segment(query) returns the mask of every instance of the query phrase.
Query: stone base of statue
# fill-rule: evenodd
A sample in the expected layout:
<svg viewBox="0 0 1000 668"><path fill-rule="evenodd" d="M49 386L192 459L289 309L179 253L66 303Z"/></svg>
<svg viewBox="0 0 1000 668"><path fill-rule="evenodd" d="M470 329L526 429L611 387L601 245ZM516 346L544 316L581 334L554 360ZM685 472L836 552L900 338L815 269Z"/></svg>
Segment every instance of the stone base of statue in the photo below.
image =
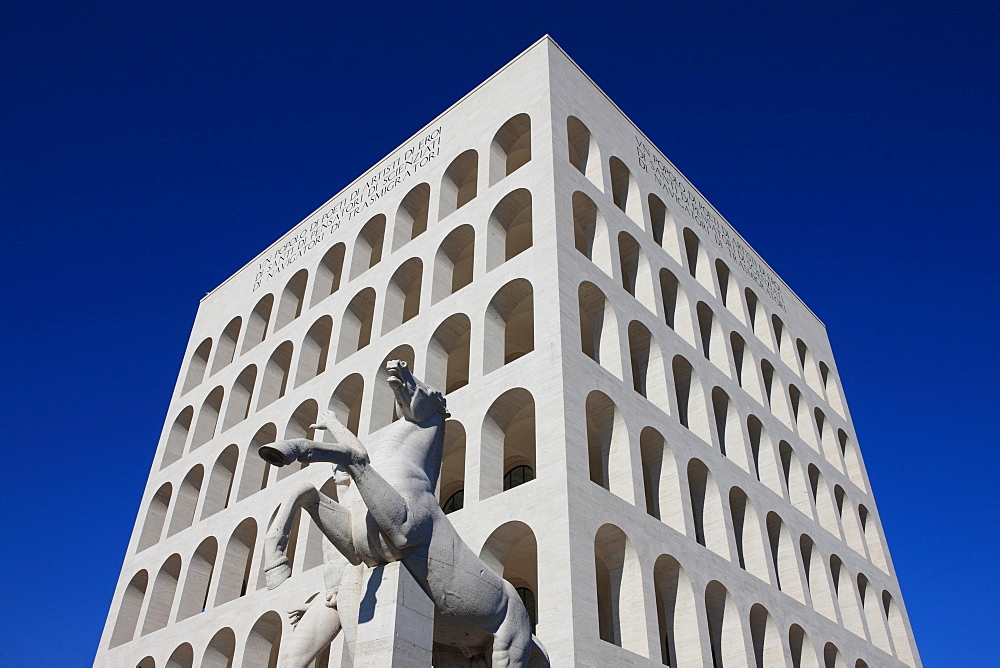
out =
<svg viewBox="0 0 1000 668"><path fill-rule="evenodd" d="M400 561L370 569L366 569L361 590L354 664L355 668L408 668L431 665L434 630L434 605Z"/></svg>

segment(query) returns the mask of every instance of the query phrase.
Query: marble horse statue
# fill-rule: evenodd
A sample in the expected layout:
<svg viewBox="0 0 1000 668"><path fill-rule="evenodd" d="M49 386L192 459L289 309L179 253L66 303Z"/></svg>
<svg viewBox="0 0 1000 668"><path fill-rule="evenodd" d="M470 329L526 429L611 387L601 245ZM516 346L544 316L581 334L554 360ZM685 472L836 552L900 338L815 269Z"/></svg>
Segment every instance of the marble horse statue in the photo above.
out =
<svg viewBox="0 0 1000 668"><path fill-rule="evenodd" d="M362 442L329 411L313 427L330 431L333 443L299 439L281 441L260 447L259 455L273 465L282 466L296 462L331 462L348 474L353 482L354 503L333 501L310 484L301 484L279 507L264 539L264 560L267 588L274 589L290 576L292 570L284 553L295 512L303 507L333 545L351 565L375 567L400 560L435 605L435 643L457 648L468 658L482 658L491 646L492 667L525 667L536 650L544 666L549 664L546 652L532 633L530 618L514 587L482 562L462 540L438 504L435 493L442 460L447 409L443 396L414 377L403 361L389 361L387 381L393 391L399 420L383 430L379 442L371 444L375 462ZM341 608L340 619L349 642L356 627L356 616L346 612L356 601ZM353 578L354 596L359 592L359 569L346 568L344 579ZM352 587L345 581L340 586L341 600Z"/></svg>

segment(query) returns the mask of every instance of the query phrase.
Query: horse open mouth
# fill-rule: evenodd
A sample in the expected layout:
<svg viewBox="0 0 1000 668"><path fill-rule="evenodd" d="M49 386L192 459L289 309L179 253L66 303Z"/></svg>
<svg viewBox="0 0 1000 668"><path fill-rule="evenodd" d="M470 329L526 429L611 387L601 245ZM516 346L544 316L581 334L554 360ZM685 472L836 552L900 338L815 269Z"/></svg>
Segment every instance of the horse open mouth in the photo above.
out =
<svg viewBox="0 0 1000 668"><path fill-rule="evenodd" d="M394 384L398 385L403 383L402 377L398 368L392 367L387 369L388 378L387 381L390 384Z"/></svg>

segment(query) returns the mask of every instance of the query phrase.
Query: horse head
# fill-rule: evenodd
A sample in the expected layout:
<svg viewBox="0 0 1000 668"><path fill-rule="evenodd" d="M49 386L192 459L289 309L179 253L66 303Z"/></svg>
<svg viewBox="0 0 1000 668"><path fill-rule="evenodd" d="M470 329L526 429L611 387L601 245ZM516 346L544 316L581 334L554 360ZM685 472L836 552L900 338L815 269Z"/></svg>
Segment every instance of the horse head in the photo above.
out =
<svg viewBox="0 0 1000 668"><path fill-rule="evenodd" d="M437 416L441 416L442 420L451 416L447 409L446 401L442 394L415 378L409 370L406 361L392 360L386 363L386 368L388 376L387 381L394 393L396 405L400 415L406 420L414 423L421 424Z"/></svg>

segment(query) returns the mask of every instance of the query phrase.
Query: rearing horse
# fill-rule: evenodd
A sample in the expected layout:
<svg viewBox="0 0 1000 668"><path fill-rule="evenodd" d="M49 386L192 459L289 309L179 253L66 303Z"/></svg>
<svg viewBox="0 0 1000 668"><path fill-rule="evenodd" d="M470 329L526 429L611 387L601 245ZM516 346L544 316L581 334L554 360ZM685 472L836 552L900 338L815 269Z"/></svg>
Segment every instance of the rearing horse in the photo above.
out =
<svg viewBox="0 0 1000 668"><path fill-rule="evenodd" d="M400 560L435 604L435 642L460 648L465 656L481 655L492 640L492 664L495 668L527 665L533 649L537 649L548 666L547 654L532 634L529 616L514 587L484 564L462 540L438 504L435 493L443 453L445 422L449 416L443 396L414 377L402 360L387 363L388 379L401 419L386 428L376 447L377 461L372 463L362 442L328 411L313 428L328 430L334 438L333 444L297 438L260 447L259 455L273 465L281 466L296 462L331 462L344 469L351 477L362 501L347 507L322 494L313 486L305 483L281 504L264 540L267 588L274 589L291 575L285 549L296 509L304 507L325 535L351 563L374 567Z"/></svg>

